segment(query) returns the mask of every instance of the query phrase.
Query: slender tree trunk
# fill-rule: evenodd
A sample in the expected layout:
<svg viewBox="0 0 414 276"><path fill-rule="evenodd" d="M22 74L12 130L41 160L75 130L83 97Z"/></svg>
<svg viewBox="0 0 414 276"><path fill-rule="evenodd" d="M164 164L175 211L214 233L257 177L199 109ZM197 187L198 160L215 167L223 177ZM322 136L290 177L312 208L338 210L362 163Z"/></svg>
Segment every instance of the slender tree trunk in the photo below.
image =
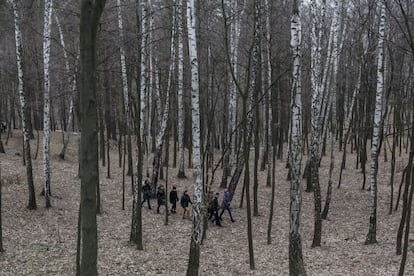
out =
<svg viewBox="0 0 414 276"><path fill-rule="evenodd" d="M141 186L143 175L143 136L144 138L143 128L141 128L144 117L140 117L143 115L141 105L143 101L139 100L137 102L137 110L135 118L137 122L141 122L136 128L136 149L135 147L136 155L136 159L137 175L133 184L132 216L131 230L130 237L130 242L134 243L138 250L143 250L142 227L142 212L141 205L142 191ZM136 0L136 15L137 29L142 31L141 26L145 22L140 23L140 1L142 0ZM141 61L142 55L139 55L138 65L136 71L136 80L143 81L139 78L142 76L140 71L142 62ZM142 88L144 87L137 82L137 99L142 99L142 94L145 93L145 89ZM138 34L138 41L143 36ZM143 16L141 18L143 21Z"/></svg>
<svg viewBox="0 0 414 276"><path fill-rule="evenodd" d="M192 230L188 265L186 275L189 276L195 276L199 275L200 247L202 235L201 227L202 215L200 210L202 199L202 194L201 161L200 134L199 93L199 78L198 71L199 69L197 55L196 26L196 21L195 0L189 0L187 3L187 24L188 32L189 54L191 69L191 99L192 121L192 128L193 174L195 183L194 184L194 198L192 207L193 211Z"/></svg>
<svg viewBox="0 0 414 276"><path fill-rule="evenodd" d="M20 112L22 120L23 137L23 141L24 157L26 169L26 174L28 186L28 194L29 196L27 208L30 209L37 209L34 185L33 181L32 166L31 156L30 141L30 136L28 122L29 118L26 116L28 115L27 108L26 97L23 86L23 58L22 37L20 27L20 16L18 10L17 4L17 0L10 0L12 7L14 15L15 36L16 48L17 69L18 73L18 90L20 102Z"/></svg>
<svg viewBox="0 0 414 276"><path fill-rule="evenodd" d="M46 208L51 208L50 197L50 185L51 179L49 151L50 151L50 84L50 54L51 34L52 12L52 0L45 0L44 15L43 49L44 75L43 115L43 150L44 182L44 186L45 204Z"/></svg>
<svg viewBox="0 0 414 276"><path fill-rule="evenodd" d="M343 136L342 140L343 144L343 155L340 170L339 180L337 188L340 188L342 179L342 173L344 168L345 170L346 158L346 146L348 142L350 130L350 126L352 118L353 109L355 102L360 90L361 80L362 69L362 65L361 63L359 70L357 83L353 93L350 106L347 113L347 116L344 123L343 132ZM352 152L352 147L351 150Z"/></svg>
<svg viewBox="0 0 414 276"><path fill-rule="evenodd" d="M258 185L259 187L258 178L259 163L260 149L260 143L259 134L260 126L259 95L261 90L262 82L261 66L262 62L261 57L261 45L260 36L262 32L261 29L260 17L261 9L261 5L259 1L255 1L255 5L254 9L255 13L255 24L253 58L253 67L252 94L254 106L254 111L255 125L254 138L255 136L254 145L255 149L254 154L254 172L253 195L253 216L259 216L258 205ZM252 269L254 269L254 260Z"/></svg>
<svg viewBox="0 0 414 276"><path fill-rule="evenodd" d="M403 208L402 214L403 213L400 225L400 231L404 226L404 222L405 224L404 246L403 249L401 263L400 262L399 276L403 276L404 274L405 266L408 252L408 248L410 229L410 225L412 204L414 192L414 169L413 165L414 145L414 135L411 136L410 155L409 162L406 169L410 172L407 172L406 185L407 189L406 191L408 194L408 186L411 185L409 194L408 199L406 199L406 208ZM397 249L397 254L400 253L401 255L401 244L402 230L401 235L399 230L398 235L399 241L397 238L397 247L399 242L400 250L398 253L398 246ZM414 112L413 114L412 123L412 127L414 127ZM405 218L403 217L405 213ZM407 198L406 193L405 196Z"/></svg>
<svg viewBox="0 0 414 276"><path fill-rule="evenodd" d="M183 65L184 63L183 27L184 22L183 17L183 0L178 0L178 6L176 6L177 11L178 39L178 81L177 85L178 93L178 152L179 165L178 176L180 178L186 178L185 172L184 155L184 122L185 118L183 96L183 90L184 74Z"/></svg>
<svg viewBox="0 0 414 276"><path fill-rule="evenodd" d="M72 77L68 77L68 83L71 84L72 92L70 96L69 95L70 100L67 127L64 131L63 136L63 147L59 155L59 157L64 161L69 141L70 133L69 129L72 124L73 118L73 106L74 108L73 98L75 95L77 87L76 80L76 70L77 64L73 67L75 68L75 72ZM60 44L63 50L63 54L65 63L65 69L68 76L71 76L69 61L68 54L66 49L66 45L64 39L63 33L59 19L56 12L54 13L57 29L58 27L59 36L60 40ZM79 57L78 55L76 61Z"/></svg>
<svg viewBox="0 0 414 276"><path fill-rule="evenodd" d="M379 35L378 48L377 82L376 97L374 121L372 140L371 153L370 187L371 199L371 212L369 222L369 229L365 243L370 244L377 243L376 236L377 205L377 175L378 169L379 139L382 114L382 102L384 86L384 71L383 65L384 57L384 53L385 23L385 8L383 3L379 1L380 10L381 12L380 19Z"/></svg>
<svg viewBox="0 0 414 276"><path fill-rule="evenodd" d="M172 85L172 79L173 77L176 58L175 45L175 37L176 33L175 28L175 14L173 17L173 28L171 37L170 58L169 74L168 76L166 97L164 109L162 113L159 127L159 131L156 138L156 147L154 155L152 176L151 181L152 188L154 194L157 186L158 179L158 175L160 170L161 163L162 151L166 133L169 115L170 97L169 97ZM158 102L161 103L161 98L158 96ZM160 85L157 85L157 89L160 90ZM158 109L161 109L161 105L160 103Z"/></svg>
<svg viewBox="0 0 414 276"><path fill-rule="evenodd" d="M276 157L275 146L274 148L275 143L271 143L274 145L270 147L271 151L271 161L269 165L269 168L271 168L272 175L271 176L271 195L270 210L268 223L267 236L267 244L270 245L272 241L271 236L274 211L275 199L275 187L276 189L275 181L276 183L275 175L276 167L275 165L276 161ZM275 140L273 134L274 136L274 132L272 131L273 132L272 139ZM272 129L273 131L273 126Z"/></svg>
<svg viewBox="0 0 414 276"><path fill-rule="evenodd" d="M395 167L396 157L396 146L398 137L396 133L396 130L395 123L394 121L393 128L393 137L392 148L391 155L392 153L391 160L391 167L390 186L390 199L389 214L391 215L393 210L394 184ZM396 108L394 105L394 119L396 116Z"/></svg>
<svg viewBox="0 0 414 276"><path fill-rule="evenodd" d="M333 40L332 63L333 70L332 77L332 86L330 91L331 95L331 140L330 161L329 174L327 194L324 208L321 215L321 219L326 219L328 214L331 199L332 191L333 174L335 157L335 146L336 136L337 122L336 113L337 77L338 73L339 51L340 49L338 44L339 32L339 24L340 8L337 1L334 1L335 8L334 12L334 16L332 24L333 32Z"/></svg>
<svg viewBox="0 0 414 276"><path fill-rule="evenodd" d="M319 41L321 38L318 39L318 28L316 8L316 1L312 0L311 3L312 31L311 35L312 45L311 72L311 85L312 95L311 118L311 138L310 163L311 179L314 196L314 235L312 245L313 248L321 245L322 224L321 215L321 197L319 179L320 149L319 151L320 143L320 137L319 133L320 129L320 123L319 118L321 107L320 96L321 98L320 83L320 52Z"/></svg>
<svg viewBox="0 0 414 276"><path fill-rule="evenodd" d="M2 180L1 167L1 163L0 166L0 252L4 252L3 243L2 226Z"/></svg>
<svg viewBox="0 0 414 276"><path fill-rule="evenodd" d="M148 56L148 36L150 31L148 31L148 0L136 0L140 2L141 10L141 34L140 65L140 111L140 132L144 139L145 128L145 124L146 104L146 95L148 91L147 87L148 71L148 64L147 60ZM147 176L149 176L149 158L150 151L150 146L147 142ZM147 136L150 137L151 133Z"/></svg>
<svg viewBox="0 0 414 276"><path fill-rule="evenodd" d="M300 4L300 0L292 0L292 6L291 29L291 39L290 43L293 53L292 84L292 93L291 120L290 143L289 156L291 177L290 184L290 205L289 216L290 220L289 233L289 274L293 276L305 276L306 272L304 266L302 252L302 245L300 231L301 208L302 204L301 187L301 173L302 151L302 114L301 91L301 29Z"/></svg>

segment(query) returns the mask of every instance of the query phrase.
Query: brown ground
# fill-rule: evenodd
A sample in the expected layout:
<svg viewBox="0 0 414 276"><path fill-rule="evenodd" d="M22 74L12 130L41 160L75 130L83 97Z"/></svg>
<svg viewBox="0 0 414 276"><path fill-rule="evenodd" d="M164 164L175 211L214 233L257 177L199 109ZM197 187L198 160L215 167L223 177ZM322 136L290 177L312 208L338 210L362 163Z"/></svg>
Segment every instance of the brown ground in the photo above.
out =
<svg viewBox="0 0 414 276"><path fill-rule="evenodd" d="M80 184L77 174L77 138L72 135L66 161L61 161L56 157L61 148L61 133L54 133L52 141L52 209L45 210L43 197L37 196L38 209L34 211L27 210L27 189L22 157L15 154L21 151L21 136L16 131L6 147L7 153L0 156L3 184L3 243L6 251L0 255L0 275L74 275L76 248L76 231ZM321 248L310 248L313 235L313 194L303 193L302 235L304 259L308 275L397 275L401 257L395 255L395 240L401 212L388 215L390 163L380 162L378 201L378 244L369 246L363 245L368 228L370 192L360 190L362 175L355 167L355 155L349 155L347 168L344 172L342 188L338 190L335 186L328 220L323 223L323 243ZM179 213L170 216L169 225L164 226L164 216L156 214L155 209L143 209L144 251L138 251L128 243L131 219L130 183L127 184L127 197L126 210L121 210L121 171L118 167L117 149L113 147L111 157L111 179L106 179L106 168L101 168L102 213L98 218L99 244L99 275L185 275L190 243L191 221L182 219ZM253 218L255 270L249 270L246 218L246 208L238 209L240 188L232 204L235 223L231 223L226 214L223 220L224 227L219 228L210 223L207 239L202 247L200 275L288 275L288 239L289 183L285 180L287 173L283 163L277 162L277 188L275 212L272 229L272 244L268 246L266 241L271 189L265 187L266 172L260 172L259 202L260 216ZM169 186L176 185L180 193L186 188L192 193L191 169L186 169L187 179L182 181L176 177L178 169L169 169ZM33 161L36 193L40 194L42 182L42 159L40 148L38 159ZM325 197L329 159L325 156L321 170L322 193ZM413 246L411 243L406 268L406 275L414 275ZM395 182L399 183L405 158L397 162L398 173ZM338 152L335 167L339 167L340 154ZM32 141L32 151L35 152L36 141ZM221 171L217 171L216 179L221 179ZM338 177L336 169L335 182ZM157 206L153 200L152 206Z"/></svg>

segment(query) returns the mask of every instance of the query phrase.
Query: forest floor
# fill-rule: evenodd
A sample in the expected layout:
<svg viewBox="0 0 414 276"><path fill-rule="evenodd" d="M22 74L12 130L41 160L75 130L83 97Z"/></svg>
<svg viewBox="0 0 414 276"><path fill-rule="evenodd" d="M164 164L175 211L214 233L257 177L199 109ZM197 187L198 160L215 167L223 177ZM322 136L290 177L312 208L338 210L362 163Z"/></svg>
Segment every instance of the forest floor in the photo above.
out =
<svg viewBox="0 0 414 276"><path fill-rule="evenodd" d="M0 154L1 175L3 182L2 211L4 252L0 254L0 275L74 275L75 267L78 209L79 205L80 181L77 176L77 136L73 134L65 160L57 158L62 146L62 133L52 133L51 154L51 174L52 208L44 208L44 198L39 195L42 187L43 171L41 146L36 160L32 161L38 209L29 211L26 207L28 196L25 169L22 163L22 139L20 133L16 131L5 146L6 154ZM313 233L313 193L303 193L302 220L302 239L305 267L308 275L397 275L401 258L395 254L396 235L400 220L400 209L389 216L390 185L390 162L383 162L383 153L380 157L378 181L377 244L364 245L369 223L370 203L370 192L362 190L362 174L359 169L355 169L355 154L349 154L341 188L336 189L342 153L336 152L333 195L328 219L323 222L322 247L311 248ZM111 178L107 178L107 167L100 166L100 181L102 212L98 217L98 269L100 275L185 275L188 259L192 221L181 217L181 207L177 208L178 212L169 216L169 223L165 226L165 209L161 209L161 214L156 214L156 201L152 200L152 210L143 207L143 229L144 251L139 251L129 243L131 216L131 206L130 179L126 185L126 208L122 211L122 171L119 167L117 146L115 142L111 150ZM206 239L201 247L200 266L200 275L288 275L289 186L285 162L277 161L276 190L271 246L267 244L267 233L270 207L271 189L265 186L267 171L259 172L259 216L253 217L253 225L255 270L249 270L246 207L239 208L242 184L238 186L232 205L233 216L237 222L232 223L225 212L221 228L209 223ZM180 195L186 188L192 196L192 171L186 167L187 179L177 179L177 168L169 168L168 186L176 185ZM414 235L412 230L405 275L414 275ZM321 165L320 178L323 200L326 193L329 158L325 156ZM394 199L407 158L403 156L397 158ZM218 187L222 172L217 170L214 190L219 191ZM31 145L34 158L37 140L32 140Z"/></svg>

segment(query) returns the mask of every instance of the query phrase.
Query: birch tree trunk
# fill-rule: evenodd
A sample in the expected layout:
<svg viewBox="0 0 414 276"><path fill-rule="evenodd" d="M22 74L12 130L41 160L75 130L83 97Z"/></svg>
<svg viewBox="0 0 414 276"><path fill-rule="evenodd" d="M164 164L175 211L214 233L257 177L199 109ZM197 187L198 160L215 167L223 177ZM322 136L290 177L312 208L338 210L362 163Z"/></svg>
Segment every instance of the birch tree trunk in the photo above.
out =
<svg viewBox="0 0 414 276"><path fill-rule="evenodd" d="M267 125L269 126L267 130L267 139L266 148L272 147L272 134L274 135L276 133L272 133L272 118L273 114L272 109L272 102L271 89L272 77L271 54L271 40L270 19L270 15L272 6L269 0L265 0L265 8L266 16L265 21L266 25L265 38L266 46L267 60L264 67L266 68L267 78L263 78L263 82L267 80L266 85L262 85L264 93L268 94L268 101L266 114L268 114L267 119ZM272 158L272 149L268 150L263 154L267 154L267 157L262 159L267 161ZM270 174L271 176L271 167L269 163L268 170L268 179L271 179ZM269 180L266 186L271 186Z"/></svg>
<svg viewBox="0 0 414 276"><path fill-rule="evenodd" d="M184 49L183 40L183 26L184 22L183 17L183 0L178 0L177 12L178 42L178 81L177 85L178 93L178 139L179 163L178 178L186 178L185 172L184 155L184 123L185 115L184 111L183 92L184 70L183 72L184 56L183 47Z"/></svg>
<svg viewBox="0 0 414 276"><path fill-rule="evenodd" d="M231 1L231 16L234 17L234 21L230 22L230 33L229 37L230 43L228 43L227 33L226 36L226 43L230 45L230 49L226 49L229 53L230 87L230 92L228 114L229 121L228 122L226 150L223 162L223 175L221 185L223 188L227 186L227 177L230 175L232 167L236 162L236 132L237 108L238 88L239 84L237 83L238 73L238 58L239 40L241 29L240 27L242 18L245 12L246 0L244 0L242 8L239 8L238 1ZM243 164L243 162L238 162L238 164Z"/></svg>
<svg viewBox="0 0 414 276"><path fill-rule="evenodd" d="M155 192L157 185L159 170L160 170L162 153L163 145L168 122L170 101L169 98L172 85L172 80L174 72L176 58L175 43L176 30L175 29L175 14L173 14L173 17L170 52L170 62L168 78L167 85L167 90L165 103L163 113L158 115L160 115L159 131L156 138L156 146L154 155L152 176L151 180L151 184L153 189L153 193ZM160 98L159 93L161 86L159 85L158 76L157 78L157 86L156 90L158 95L158 102L159 104L157 109L161 111L161 96Z"/></svg>
<svg viewBox="0 0 414 276"><path fill-rule="evenodd" d="M44 134L43 139L43 155L44 177L44 188L45 204L46 208L51 207L50 198L50 173L50 160L49 156L50 144L50 79L49 75L50 71L50 56L51 32L52 14L53 4L52 0L45 0L44 15L43 49L44 75L44 85L43 108L44 106L43 115L43 130Z"/></svg>
<svg viewBox="0 0 414 276"><path fill-rule="evenodd" d="M318 33L317 12L316 14L317 7L316 0L311 0L311 7L312 28L311 37L311 93L312 97L311 110L311 142L310 159L311 179L314 196L314 236L313 238L312 247L321 246L321 240L322 225L321 214L321 197L319 181L319 170L320 156L319 147L320 127L319 123L320 109L320 99L321 95L320 90L320 74L321 70L320 63L321 56L320 55L320 37L318 37Z"/></svg>
<svg viewBox="0 0 414 276"><path fill-rule="evenodd" d="M191 69L191 99L192 121L192 153L193 159L192 163L193 167L194 186L193 203L192 208L193 206L192 232L190 245L189 260L186 275L189 276L197 276L199 272L200 250L200 246L202 237L201 228L201 224L202 218L200 210L202 199L201 157L200 138L199 90L199 83L197 49L196 32L196 19L195 0L188 0L187 5L187 24L188 32L189 54Z"/></svg>
<svg viewBox="0 0 414 276"><path fill-rule="evenodd" d="M147 61L147 57L148 31L147 33L148 25L148 0L139 0L141 8L141 39L140 62L140 91L141 89L140 98L140 119L141 117L140 124L140 132L143 137L145 130L145 121L146 103L147 83L148 74ZM149 154L150 150L146 153ZM147 160L147 166L148 164L148 158Z"/></svg>
<svg viewBox="0 0 414 276"><path fill-rule="evenodd" d="M30 139L30 135L28 126L27 122L28 118L26 116L28 112L26 112L27 106L26 101L26 97L23 86L23 58L22 37L20 27L20 17L17 5L17 0L9 0L13 10L14 16L15 37L16 47L17 70L18 72L18 89L20 104L20 112L22 120L22 127L24 143L24 156L26 164L26 172L28 188L28 194L29 196L27 209L37 209L34 185L33 181L32 164L31 158Z"/></svg>
<svg viewBox="0 0 414 276"><path fill-rule="evenodd" d="M62 160L64 160L69 141L70 135L69 129L72 124L73 118L73 109L74 105L73 98L75 96L76 88L76 68L77 62L74 67L75 72L73 75L71 81L71 77L68 77L68 83L71 84L72 92L70 96L69 110L67 127L64 131L63 136L63 147L59 155ZM58 29L60 42L63 52L66 74L69 76L71 75L68 54L66 49L66 45L64 39L63 33L59 19L57 14L55 11L54 16L56 23ZM77 56L76 61L78 60L79 56Z"/></svg>
<svg viewBox="0 0 414 276"><path fill-rule="evenodd" d="M371 210L369 222L369 230L366 239L365 244L370 244L377 243L376 236L377 201L377 181L378 163L379 141L382 113L382 102L384 87L384 73L383 69L384 53L385 21L385 7L382 1L379 2L380 18L378 45L377 64L377 78L376 97L373 130L371 150L370 186Z"/></svg>
<svg viewBox="0 0 414 276"><path fill-rule="evenodd" d="M290 220L289 233L289 269L290 275L301 276L306 275L303 261L302 250L302 245L300 231L301 208L302 204L301 183L302 144L302 114L301 91L301 29L300 6L300 0L293 0L292 5L291 30L291 38L290 45L292 49L293 55L292 82L292 95L291 120L291 132L289 157L291 175L290 186L290 207L289 216Z"/></svg>
<svg viewBox="0 0 414 276"><path fill-rule="evenodd" d="M98 29L100 17L103 11L105 4L105 0L82 0L81 4L80 27L80 60L81 64L80 103L81 127L82 133L80 147L80 166L81 188L81 231L82 245L80 274L93 276L97 275L97 252L98 248L96 212L97 186L99 182L97 123L96 92L96 37Z"/></svg>
<svg viewBox="0 0 414 276"><path fill-rule="evenodd" d="M130 126L129 103L129 99L128 84L125 53L124 41L123 20L122 15L122 11L121 0L117 0L117 8L118 22L119 40L120 38L119 44L120 56L121 72L122 78L123 94L123 98L125 110L125 119L126 131L126 135L128 135L128 139L130 139L129 134L130 136Z"/></svg>
<svg viewBox="0 0 414 276"><path fill-rule="evenodd" d="M340 188L342 179L342 172L345 167L346 157L346 146L348 141L350 130L350 126L352 118L353 110L355 103L357 97L359 93L361 84L362 68L362 63L359 68L357 83L353 91L353 93L351 101L344 124L343 131L343 139L342 137L343 145L343 155L341 163L339 179L337 188Z"/></svg>
<svg viewBox="0 0 414 276"><path fill-rule="evenodd" d="M147 130L147 175L149 176L150 172L149 171L150 164L149 163L150 152L151 154L153 150L152 123L153 105L153 91L159 92L156 81L154 81L154 74L157 74L154 69L153 52L153 26L154 20L152 6L152 2L148 1L148 7L149 11L145 13L150 19L145 18L144 21L149 26L144 28L147 29L148 34L143 34L146 38L145 47L145 51L148 65L146 71L147 69L147 73L146 88L147 86L146 94L146 98ZM162 111L157 109L158 113Z"/></svg>
<svg viewBox="0 0 414 276"><path fill-rule="evenodd" d="M339 47L338 43L339 23L339 6L337 1L334 1L334 13L332 21L333 35L332 65L333 72L332 75L332 84L330 89L331 119L331 138L330 161L329 174L327 194L324 208L320 218L326 219L328 214L331 199L332 191L332 180L334 167L336 132L336 109L337 77L338 73Z"/></svg>

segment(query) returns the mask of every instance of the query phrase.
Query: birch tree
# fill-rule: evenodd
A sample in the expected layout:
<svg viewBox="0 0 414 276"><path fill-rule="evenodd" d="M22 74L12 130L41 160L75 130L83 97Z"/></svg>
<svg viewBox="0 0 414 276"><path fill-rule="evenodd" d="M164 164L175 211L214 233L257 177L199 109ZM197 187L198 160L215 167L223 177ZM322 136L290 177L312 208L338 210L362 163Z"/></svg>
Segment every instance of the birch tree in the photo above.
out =
<svg viewBox="0 0 414 276"><path fill-rule="evenodd" d="M301 29L300 6L300 0L292 0L292 6L291 29L291 38L290 45L292 49L293 58L292 77L292 95L291 118L291 132L289 158L291 174L290 187L290 207L289 216L290 220L289 229L289 269L290 275L306 275L303 261L302 250L302 245L300 231L301 208L302 204L301 185L301 172L302 150L302 113L301 90Z"/></svg>
<svg viewBox="0 0 414 276"><path fill-rule="evenodd" d="M157 86L156 88L158 107L157 109L160 113L158 118L160 118L159 125L159 131L156 138L156 146L154 155L152 176L151 180L151 184L154 192L156 189L158 178L161 162L162 152L164 140L166 132L169 115L169 110L170 102L169 98L172 85L172 81L174 72L176 57L175 39L176 37L176 15L174 10L172 21L171 43L170 50L170 60L169 71L168 75L166 97L165 102L164 109L161 114L161 106L160 87L158 77L158 73L156 78L157 80Z"/></svg>
<svg viewBox="0 0 414 276"><path fill-rule="evenodd" d="M188 0L187 5L187 26L188 32L189 54L191 69L191 100L192 122L192 151L193 161L192 159L194 183L193 204L192 232L190 245L189 260L186 275L189 276L197 276L199 271L200 247L202 237L201 228L201 221L202 221L200 209L202 200L202 194L201 161L200 132L199 95L199 83L197 50L196 31L196 19L195 0Z"/></svg>
<svg viewBox="0 0 414 276"><path fill-rule="evenodd" d="M178 149L179 163L178 178L185 178L184 151L184 115L183 88L184 75L183 66L184 62L183 41L183 26L184 22L183 17L183 0L178 0L177 13L177 29L178 45L178 81L177 85L178 95L177 102L178 100Z"/></svg>
<svg viewBox="0 0 414 276"><path fill-rule="evenodd" d="M158 92L157 88L156 77L154 82L154 75L158 74L154 71L153 50L153 41L154 17L154 13L152 7L152 3L150 0L147 5L148 10L146 13L148 18L143 19L145 24L147 24L146 29L148 34L143 34L146 40L145 43L145 50L148 66L146 66L147 70L146 75L146 95L145 93L146 101L146 112L147 116L146 120L147 124L147 163L147 174L149 177L149 169L150 165L149 160L150 153L152 152L153 146L152 132L153 96L153 91ZM157 109L156 112L161 112L161 110Z"/></svg>
<svg viewBox="0 0 414 276"><path fill-rule="evenodd" d="M44 15L43 47L44 77L44 88L43 105L44 109L43 116L43 130L44 134L43 139L43 154L44 176L44 188L45 204L46 208L51 207L50 198L50 161L49 157L50 143L50 79L49 75L50 71L50 58L51 30L52 16L53 0L45 0Z"/></svg>
<svg viewBox="0 0 414 276"><path fill-rule="evenodd" d="M125 52L124 39L123 21L121 0L117 0L117 8L118 22L119 40L120 38L119 45L120 56L121 72L123 92L123 98L125 111L125 115L126 133L128 135L128 139L130 139L129 133L130 123L129 98L128 83Z"/></svg>
<svg viewBox="0 0 414 276"><path fill-rule="evenodd" d="M17 0L9 0L10 5L11 4L14 16L15 37L16 49L17 70L18 74L18 91L20 103L20 112L22 121L22 125L24 144L23 148L24 150L24 156L26 163L26 173L27 179L29 200L28 201L28 209L37 209L34 185L33 181L32 164L31 158L30 139L30 135L28 126L27 121L28 120L27 115L28 114L27 109L26 96L24 91L23 74L24 76L23 67L23 57L22 38L20 26L20 17L17 5Z"/></svg>
<svg viewBox="0 0 414 276"><path fill-rule="evenodd" d="M384 70L383 66L384 58L384 49L385 27L385 7L382 1L379 1L380 17L380 21L378 35L379 35L378 39L377 68L377 79L375 108L373 129L371 151L370 181L370 187L371 209L369 223L369 229L365 243L370 244L377 243L376 236L377 203L377 183L378 163L379 141L382 113L382 102L384 87Z"/></svg>
<svg viewBox="0 0 414 276"><path fill-rule="evenodd" d="M76 58L76 62L74 68L75 68L75 72L72 76L70 69L69 59L67 51L63 33L59 18L56 12L53 13L58 31L59 34L60 44L62 48L65 65L65 69L68 76L68 82L71 87L71 93L69 96L69 108L68 121L67 126L69 128L72 123L73 117L73 113L74 103L73 99L77 88L76 80L76 65L79 58L79 54ZM65 159L66 151L69 143L70 135L69 129L66 129L63 134L63 147L59 155L59 157L63 160Z"/></svg>
<svg viewBox="0 0 414 276"><path fill-rule="evenodd" d="M96 63L96 37L99 25L99 21L105 5L105 0L82 0L81 4L80 25L80 53L81 71L80 94L81 128L82 131L80 149L80 160L81 194L80 215L82 247L81 254L80 274L93 276L97 275L97 251L98 249L96 213L97 209L96 201L97 193L97 186L99 182L97 125L96 90L96 81L95 77Z"/></svg>
<svg viewBox="0 0 414 276"><path fill-rule="evenodd" d="M227 133L228 134L225 154L223 162L223 175L221 185L221 187L227 187L227 178L231 171L231 168L236 159L233 155L236 150L236 132L237 110L237 102L239 86L237 82L239 67L239 41L241 29L241 20L245 12L246 0L243 0L243 7L239 7L238 1L230 1L231 13L234 19L229 23L230 34L227 35L227 24L225 27L226 29L226 43L231 45L228 51L229 55L228 55L230 71L230 92L228 114L229 119ZM229 37L230 42L229 44L227 36ZM224 8L224 2L223 4L223 10Z"/></svg>
<svg viewBox="0 0 414 276"><path fill-rule="evenodd" d="M332 66L332 83L330 87L330 93L331 115L331 138L330 161L329 174L327 194L324 208L321 214L321 219L326 219L328 214L332 191L332 180L334 167L335 153L336 129L336 104L337 84L338 66L338 62L340 50L339 45L339 18L340 14L339 13L340 9L337 1L333 1L334 7L332 23L333 35Z"/></svg>
<svg viewBox="0 0 414 276"><path fill-rule="evenodd" d="M141 117L140 124L140 131L141 135L144 135L145 129L145 122L144 118L145 118L146 107L145 96L147 92L147 80L148 74L147 61L147 57L148 31L147 33L148 25L148 0L139 0L141 8L141 39L140 62L140 104L140 119ZM147 153L149 155L149 149Z"/></svg>
<svg viewBox="0 0 414 276"><path fill-rule="evenodd" d="M311 143L310 158L311 180L314 196L314 235L312 245L312 247L320 246L321 242L322 223L321 216L321 197L319 181L319 165L320 161L319 144L319 136L320 127L319 123L320 109L320 83L321 61L319 27L320 27L317 21L317 7L316 0L311 0L311 17L312 21L311 42L311 93L312 97L311 108Z"/></svg>

